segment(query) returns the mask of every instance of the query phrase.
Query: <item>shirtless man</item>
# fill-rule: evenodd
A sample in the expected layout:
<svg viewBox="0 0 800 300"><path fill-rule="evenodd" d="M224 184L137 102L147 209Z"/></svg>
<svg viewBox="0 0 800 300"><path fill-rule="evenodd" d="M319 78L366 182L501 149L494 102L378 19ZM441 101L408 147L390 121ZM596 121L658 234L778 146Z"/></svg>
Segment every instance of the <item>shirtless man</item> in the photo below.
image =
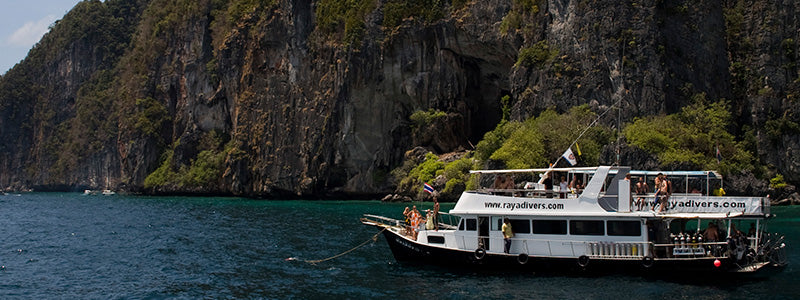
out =
<svg viewBox="0 0 800 300"><path fill-rule="evenodd" d="M653 205L651 208L652 211L655 211L655 207L660 203L659 199L660 191L661 179L662 173L659 173L654 180L654 184L655 192Z"/></svg>
<svg viewBox="0 0 800 300"><path fill-rule="evenodd" d="M434 202L433 210L434 228L437 232L439 228L439 215L440 205L438 201L438 197L434 196L433 198Z"/></svg>
<svg viewBox="0 0 800 300"><path fill-rule="evenodd" d="M640 211L642 210L646 200L643 196L647 194L648 190L649 189L647 184L644 180L643 177L639 177L638 181L636 184L635 191L636 195L640 195L641 196L637 198L638 204L638 210Z"/></svg>
<svg viewBox="0 0 800 300"><path fill-rule="evenodd" d="M659 184L659 189L658 194L662 196L660 196L660 201L661 205L659 209L658 213L661 213L668 204L669 194L669 186L668 181L663 174L662 177Z"/></svg>

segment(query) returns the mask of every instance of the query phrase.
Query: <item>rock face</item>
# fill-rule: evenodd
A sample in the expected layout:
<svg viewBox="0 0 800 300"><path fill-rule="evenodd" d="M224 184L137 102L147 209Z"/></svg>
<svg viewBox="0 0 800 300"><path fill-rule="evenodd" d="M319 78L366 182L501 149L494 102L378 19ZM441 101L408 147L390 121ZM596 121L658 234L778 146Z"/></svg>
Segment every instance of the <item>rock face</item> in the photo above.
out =
<svg viewBox="0 0 800 300"><path fill-rule="evenodd" d="M539 0L531 8L514 1L495 0L436 6L443 16L430 20L418 16L403 18L396 27L382 26L393 0L365 1L374 4L364 15L363 35L354 43L344 43L341 32L320 29L319 7L335 1L285 1L254 5L249 1L105 1L84 2L78 6L127 16L130 22L113 26L124 33L125 54L97 52L97 45L105 42L67 36L65 48L55 49L48 39L58 40L68 22L60 22L34 50L47 54L28 58L0 79L0 136L6 143L0 147L0 186L57 188L106 187L156 193L213 193L265 197L375 197L393 191L388 173L402 163L404 152L419 145L440 153L472 148L502 117L500 97L511 95L511 118L528 118L551 106L562 111L587 102L597 111L620 102L623 122L642 116L675 112L690 102L691 95L705 93L707 99L729 99L741 126L734 130L753 133L757 140L760 160L773 165L792 182L797 182L800 166L794 158L800 148L800 129L797 125L797 55L798 3L761 1L745 6L743 1L645 1L622 3L617 1ZM96 145L77 134L90 119L80 119L89 98L106 104L108 116L86 130L101 145ZM554 55L533 65L515 65L521 49L544 44ZM408 118L413 112L431 109L447 113L419 135ZM19 92L18 85L43 87ZM519 17L519 25L510 25L511 16ZM90 37L103 28L88 28ZM101 86L103 75L114 79Z"/></svg>
<svg viewBox="0 0 800 300"><path fill-rule="evenodd" d="M116 138L113 128L103 128L99 125L116 113L110 109L113 101L107 100L96 104L87 93L94 86L106 84L111 79L103 79L123 54L144 6L142 0L112 0L105 4L99 1L85 1L80 3L61 20L57 21L50 32L30 51L27 58L10 70L0 78L0 141L0 187L16 190L35 188L39 190L60 190L93 186L98 187L116 185L120 182L119 157L114 151ZM91 107L96 107L101 115L91 116L91 122L83 122ZM79 161L73 157L78 151L83 154ZM60 159L70 157L69 162L65 164ZM77 150L74 146L79 144L86 147Z"/></svg>

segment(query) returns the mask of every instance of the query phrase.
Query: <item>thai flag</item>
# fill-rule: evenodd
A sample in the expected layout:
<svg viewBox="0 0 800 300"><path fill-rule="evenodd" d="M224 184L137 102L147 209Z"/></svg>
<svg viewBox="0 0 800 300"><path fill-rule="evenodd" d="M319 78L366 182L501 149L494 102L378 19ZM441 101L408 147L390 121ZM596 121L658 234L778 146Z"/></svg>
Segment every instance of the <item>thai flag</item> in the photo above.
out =
<svg viewBox="0 0 800 300"><path fill-rule="evenodd" d="M427 193L432 194L432 193L436 191L435 190L432 186L427 183L424 183L424 189Z"/></svg>
<svg viewBox="0 0 800 300"><path fill-rule="evenodd" d="M719 145L717 145L716 148L716 158L718 161L718 163L720 163L722 159L722 157L721 153L719 149Z"/></svg>

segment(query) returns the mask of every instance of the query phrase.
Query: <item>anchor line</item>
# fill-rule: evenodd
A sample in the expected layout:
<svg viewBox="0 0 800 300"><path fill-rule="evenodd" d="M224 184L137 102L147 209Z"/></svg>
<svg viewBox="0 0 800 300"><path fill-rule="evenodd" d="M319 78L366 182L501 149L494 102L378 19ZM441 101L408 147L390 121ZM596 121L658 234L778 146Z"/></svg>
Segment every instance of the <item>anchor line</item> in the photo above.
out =
<svg viewBox="0 0 800 300"><path fill-rule="evenodd" d="M367 240L356 246L348 250L341 253L324 259L312 260L302 260L305 262L310 264L315 265L318 263L323 262L337 258L347 254L365 245L370 242L376 242L379 235L389 227L387 226Z"/></svg>

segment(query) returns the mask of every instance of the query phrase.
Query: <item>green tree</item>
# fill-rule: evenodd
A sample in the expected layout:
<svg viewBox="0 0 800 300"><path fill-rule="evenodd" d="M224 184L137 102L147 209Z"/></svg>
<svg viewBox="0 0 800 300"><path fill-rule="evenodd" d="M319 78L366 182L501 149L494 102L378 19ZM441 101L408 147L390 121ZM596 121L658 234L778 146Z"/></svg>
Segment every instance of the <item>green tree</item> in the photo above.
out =
<svg viewBox="0 0 800 300"><path fill-rule="evenodd" d="M412 122L414 127L418 129L426 127L432 123L437 119L443 118L447 116L445 112L437 110L431 108L427 111L418 110L413 113L409 118Z"/></svg>
<svg viewBox="0 0 800 300"><path fill-rule="evenodd" d="M340 36L344 45L360 45L365 29L365 21L367 14L373 11L376 6L376 0L321 0L316 3L315 10L315 18L317 25L317 29L327 36Z"/></svg>
<svg viewBox="0 0 800 300"><path fill-rule="evenodd" d="M442 192L443 197L450 198L456 198L466 189L470 176L469 172L473 167L473 160L471 155L467 155L462 158L449 163L445 165L443 175L448 179Z"/></svg>
<svg viewBox="0 0 800 300"><path fill-rule="evenodd" d="M150 97L135 100L136 112L133 116L134 118L134 127L143 135L159 139L162 128L171 119L165 106L158 101Z"/></svg>
<svg viewBox="0 0 800 300"><path fill-rule="evenodd" d="M753 170L753 155L745 147L746 143L737 141L734 135L730 133L731 117L727 101L723 100L708 104L704 94L698 94L693 97L694 103L683 108L679 113L662 116L653 116L637 119L623 128L623 134L629 144L642 149L657 156L662 166L667 168L671 166L688 164L693 168L716 169L727 175L734 170ZM721 152L722 160L718 161L716 157L717 148Z"/></svg>
<svg viewBox="0 0 800 300"><path fill-rule="evenodd" d="M519 53L517 63L516 61L515 67L523 66L528 68L532 67L536 67L540 69L544 69L547 66L558 56L559 50L556 48L549 45L546 40L542 40L530 47L522 48Z"/></svg>
<svg viewBox="0 0 800 300"><path fill-rule="evenodd" d="M515 131L521 126L521 122L500 122L495 129L486 133L483 138L476 146L476 150L475 157L482 162L488 160L495 151L500 148L511 135Z"/></svg>
<svg viewBox="0 0 800 300"><path fill-rule="evenodd" d="M571 108L568 113L560 114L551 109L544 111L537 117L529 119L522 123L512 122L497 128L505 129L486 134L484 141L479 142L476 155L479 159L486 157L486 153L491 151L490 159L504 161L509 168L522 168L545 167L556 161L596 116L586 105ZM584 136L578 141L583 154L581 158L582 164L593 165L598 163L602 147L610 141L610 131L601 125L588 128Z"/></svg>
<svg viewBox="0 0 800 300"><path fill-rule="evenodd" d="M490 158L494 160L499 160L505 162L506 166L513 169L528 168L536 166L545 166L547 162L544 156L544 151L543 136L537 129L533 121L535 119L530 119L512 133L499 149L492 154Z"/></svg>

